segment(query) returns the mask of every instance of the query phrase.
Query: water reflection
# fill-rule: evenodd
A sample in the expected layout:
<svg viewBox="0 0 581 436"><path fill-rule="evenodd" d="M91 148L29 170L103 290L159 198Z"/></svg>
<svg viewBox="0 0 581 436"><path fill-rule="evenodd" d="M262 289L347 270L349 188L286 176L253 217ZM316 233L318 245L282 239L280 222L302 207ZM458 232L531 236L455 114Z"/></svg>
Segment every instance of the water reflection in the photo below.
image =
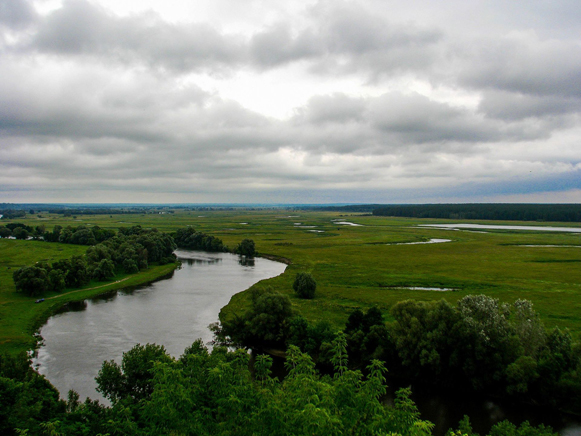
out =
<svg viewBox="0 0 581 436"><path fill-rule="evenodd" d="M255 265L255 259L253 258L249 258L245 256L239 256L239 257L238 261L239 265L246 267L254 267Z"/></svg>
<svg viewBox="0 0 581 436"><path fill-rule="evenodd" d="M78 302L70 302L68 303L57 311L56 314L58 314L68 312L77 312L81 311L86 310L87 306L87 302L85 301L80 301Z"/></svg>
<svg viewBox="0 0 581 436"><path fill-rule="evenodd" d="M221 259L217 258L211 259L188 258L184 259L180 259L184 264L184 261L187 265L204 264L215 264L221 262Z"/></svg>

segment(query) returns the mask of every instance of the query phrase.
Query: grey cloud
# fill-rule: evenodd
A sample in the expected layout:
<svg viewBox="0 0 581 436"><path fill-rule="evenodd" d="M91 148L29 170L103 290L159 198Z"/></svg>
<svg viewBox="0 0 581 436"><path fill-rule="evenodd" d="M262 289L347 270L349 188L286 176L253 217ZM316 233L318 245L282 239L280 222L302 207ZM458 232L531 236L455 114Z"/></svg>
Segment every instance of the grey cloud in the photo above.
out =
<svg viewBox="0 0 581 436"><path fill-rule="evenodd" d="M0 26L3 25L9 28L16 29L21 29L33 23L37 17L36 12L29 2L26 0L0 0Z"/></svg>
<svg viewBox="0 0 581 436"><path fill-rule="evenodd" d="M295 61L308 60L312 63L311 71L321 73L326 71L349 72L368 71L373 79L395 71L425 70L440 56L438 46L443 36L439 30L419 28L413 25L396 25L370 13L352 3L321 3L311 9L305 28L294 29L289 22L281 22L256 32L249 38L221 32L206 24L169 24L152 13L119 18L86 0L66 0L61 8L54 11L38 23L37 31L28 43L21 42L20 50L33 50L65 56L92 56L101 57L123 64L144 64L154 69L164 69L174 72L204 71L225 72L236 66L248 66L260 69L273 68Z"/></svg>
<svg viewBox="0 0 581 436"><path fill-rule="evenodd" d="M533 117L537 118L550 117L557 117L568 114L581 112L581 98L551 95L547 96L529 95L520 93L512 92L490 90L484 92L479 106L479 110L489 116L495 118L507 120L516 120Z"/></svg>
<svg viewBox="0 0 581 436"><path fill-rule="evenodd" d="M110 57L121 63L144 63L155 69L164 68L178 72L198 69L223 68L240 60L244 53L244 48L239 38L233 35L224 36L207 24L173 25L165 22L152 13L120 18L110 15L107 11L84 0L66 0L62 8L49 15L39 28L29 48L51 53L65 55L93 55Z"/></svg>
<svg viewBox="0 0 581 436"><path fill-rule="evenodd" d="M283 22L255 34L250 41L251 61L261 67L273 67L294 61L307 60L314 62L311 71L321 73L332 71L352 72L364 70L370 71L375 78L395 70L422 69L434 62L438 55L437 45L442 41L443 36L441 32L435 29L423 29L410 24L404 26L391 23L380 16L369 13L355 3L321 1L311 8L306 18L308 25L294 33L290 25Z"/></svg>
<svg viewBox="0 0 581 436"><path fill-rule="evenodd" d="M347 123L345 122L360 120L363 114L366 109L364 100L360 98L353 98L341 93L336 93L332 95L321 95L312 97L304 108L301 108L297 114L299 118L305 118L308 122L315 123L333 122L334 123Z"/></svg>
<svg viewBox="0 0 581 436"><path fill-rule="evenodd" d="M316 152L328 152L344 154L371 155L400 154L413 149L413 153L428 155L438 151L464 155L477 153L481 144L490 144L501 141L515 142L548 138L554 130L562 127L561 119L534 120L515 118L500 119L486 118L476 111L431 100L423 95L392 92L376 97L352 98L340 93L324 96L313 97L306 106L297 111L291 122L296 132L291 132L291 137L299 136L299 148Z"/></svg>
<svg viewBox="0 0 581 436"><path fill-rule="evenodd" d="M412 50L416 47L438 43L442 37L442 32L432 29L421 29L410 23L404 25L391 23L378 14L374 15L364 10L355 3L339 2L321 2L313 10L322 25L322 32L331 53L351 53L357 55L363 53L390 50L396 48L406 48Z"/></svg>
<svg viewBox="0 0 581 436"><path fill-rule="evenodd" d="M581 97L581 46L576 42L559 41L555 40L541 41L534 34L526 33L495 40L478 41L476 47L465 47L472 52L462 53L463 70L458 74L460 82L472 87L483 89L495 89L533 95L557 95L565 97L573 96Z"/></svg>
<svg viewBox="0 0 581 436"><path fill-rule="evenodd" d="M249 43L251 59L255 64L265 67L271 67L298 60L319 56L325 52L324 48L316 36L312 32L308 30L295 37L293 37L289 23L279 23L271 28L259 32L253 35Z"/></svg>
<svg viewBox="0 0 581 436"><path fill-rule="evenodd" d="M452 185L465 177L472 180L503 178L503 172L519 175L532 164L551 174L574 166L576 157L574 145L579 128L581 56L576 42L543 38L527 33L456 40L428 25L406 24L383 13L376 14L355 3L324 1L309 10L309 18L298 27L284 20L244 37L222 32L206 24L169 24L153 13L118 17L88 1L68 0L62 8L35 19L36 26L21 32L19 41L3 51L0 70L0 186L14 189L57 190L72 186L92 189L182 193L199 189L207 192L332 189L337 186L356 191L367 187ZM302 62L323 81L347 78L352 82L375 80L378 87L360 91L404 88L405 92L387 92L377 97L353 96L342 93L314 96L287 121L270 118L193 84L191 72L217 74L241 67L245 74L264 74L267 69L283 68L293 62ZM414 93L404 84L421 78L434 87L424 95ZM470 106L461 106L449 89L469 98ZM35 17L11 19L21 27ZM17 25L4 34L18 34Z"/></svg>

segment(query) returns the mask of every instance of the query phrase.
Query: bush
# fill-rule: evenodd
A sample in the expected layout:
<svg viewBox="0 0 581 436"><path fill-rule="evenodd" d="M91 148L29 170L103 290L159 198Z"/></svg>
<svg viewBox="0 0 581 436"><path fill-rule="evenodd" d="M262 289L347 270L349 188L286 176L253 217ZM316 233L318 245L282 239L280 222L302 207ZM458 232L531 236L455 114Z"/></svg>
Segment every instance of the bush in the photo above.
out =
<svg viewBox="0 0 581 436"><path fill-rule="evenodd" d="M305 272L297 274L293 285L293 289L300 298L310 299L314 298L316 289L316 282L310 273L303 273Z"/></svg>

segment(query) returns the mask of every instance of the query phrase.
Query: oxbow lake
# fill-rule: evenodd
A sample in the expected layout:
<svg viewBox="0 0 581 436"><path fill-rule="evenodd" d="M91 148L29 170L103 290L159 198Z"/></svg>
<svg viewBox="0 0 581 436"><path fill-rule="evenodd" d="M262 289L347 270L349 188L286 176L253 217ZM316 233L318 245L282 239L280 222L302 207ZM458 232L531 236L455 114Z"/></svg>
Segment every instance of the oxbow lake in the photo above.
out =
<svg viewBox="0 0 581 436"><path fill-rule="evenodd" d="M69 306L67 311L51 317L40 331L44 341L33 362L41 374L45 375L57 388L64 399L70 389L76 390L82 398L104 399L95 389L96 385L94 380L104 360L113 360L120 362L122 355L136 344L154 343L164 345L170 354L178 357L197 337L207 342L213 338L207 326L217 321L220 309L227 304L233 295L246 289L259 281L282 274L286 268L285 264L257 257L253 262L243 262L239 256L226 253L213 253L179 250L175 253L182 262L182 268L175 271L171 278L158 281L130 292L121 291L109 296L85 301Z"/></svg>

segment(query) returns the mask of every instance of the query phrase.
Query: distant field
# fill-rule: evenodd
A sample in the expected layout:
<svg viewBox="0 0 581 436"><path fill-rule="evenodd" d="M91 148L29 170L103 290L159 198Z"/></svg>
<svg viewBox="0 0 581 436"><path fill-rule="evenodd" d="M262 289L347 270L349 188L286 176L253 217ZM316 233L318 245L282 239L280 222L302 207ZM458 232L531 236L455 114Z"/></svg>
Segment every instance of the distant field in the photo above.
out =
<svg viewBox="0 0 581 436"><path fill-rule="evenodd" d="M113 228L135 225L169 231L188 225L221 238L232 248L244 238L253 238L259 252L288 259L292 262L285 274L254 286L270 286L291 296L295 308L310 320L327 319L337 326L342 326L350 312L357 307L365 308L376 304L387 310L396 302L404 299L433 300L445 298L451 303L469 294L483 293L507 302L522 298L531 300L547 325L570 329L578 338L581 332L581 247L581 234L493 230L484 232L444 230L417 227L418 224L464 222L449 220L393 218L331 212L308 212L288 210L267 211L197 211L158 215L84 215L75 219L47 215L40 220L36 215L14 221L34 226L44 223L49 230L56 224L76 226L82 224ZM300 300L292 295L292 281L298 271L310 271L318 282L317 297L313 300ZM248 292L235 295L221 315L227 317L246 308L248 304ZM425 242L431 239L451 239L450 243L395 245L410 242ZM403 287L454 288L448 292L403 289ZM332 223L333 219L341 219L362 225L357 227ZM561 247L527 247L523 245L556 245ZM65 246L66 249L83 251L84 247ZM0 262L5 258L5 250L1 245ZM558 223L534 223L534 225L562 225ZM9 328L2 318L0 329ZM577 227L581 224L570 223L562 226ZM49 254L38 253L38 261ZM37 254L30 252L28 258L33 259ZM2 262L2 280L6 272ZM23 241L22 244L44 244ZM520 224L512 221L506 224Z"/></svg>

